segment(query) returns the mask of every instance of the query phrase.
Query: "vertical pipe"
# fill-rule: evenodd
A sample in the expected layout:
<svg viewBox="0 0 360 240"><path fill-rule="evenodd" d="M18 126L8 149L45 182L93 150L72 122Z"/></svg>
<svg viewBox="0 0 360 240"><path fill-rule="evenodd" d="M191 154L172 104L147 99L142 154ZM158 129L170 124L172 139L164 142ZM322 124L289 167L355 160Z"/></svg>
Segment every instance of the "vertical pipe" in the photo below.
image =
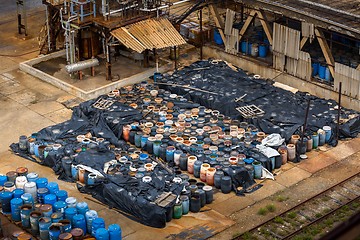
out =
<svg viewBox="0 0 360 240"><path fill-rule="evenodd" d="M50 19L49 14L49 5L47 5L46 8L46 26L47 30L46 28L47 33L48 47L49 53L51 50L51 45L50 30L49 17Z"/></svg>
<svg viewBox="0 0 360 240"><path fill-rule="evenodd" d="M241 22L244 22L244 5L245 4L241 3Z"/></svg>
<svg viewBox="0 0 360 240"><path fill-rule="evenodd" d="M174 46L174 55L175 67L176 72L177 70L177 48L178 47Z"/></svg>
<svg viewBox="0 0 360 240"><path fill-rule="evenodd" d="M302 146L299 148L302 148L303 144L303 141L305 134L307 124L308 114L309 114L310 102L311 101L309 97L306 111L304 123L302 131L301 142L300 146Z"/></svg>
<svg viewBox="0 0 360 240"><path fill-rule="evenodd" d="M27 19L26 6L25 1L27 0L23 0L23 10L24 22L24 26L25 36L27 36Z"/></svg>
<svg viewBox="0 0 360 240"><path fill-rule="evenodd" d="M200 60L204 59L203 58L203 34L202 19L202 9L200 9Z"/></svg>
<svg viewBox="0 0 360 240"><path fill-rule="evenodd" d="M108 80L112 80L111 63L111 56L109 42L109 33L106 33L105 36L106 36L105 41L106 47L105 45L106 49L106 60L107 58L106 69L107 69L106 71L107 75L106 73L106 79Z"/></svg>
<svg viewBox="0 0 360 240"><path fill-rule="evenodd" d="M159 66L157 53L155 47L153 50L156 63L156 72L159 72Z"/></svg>
<svg viewBox="0 0 360 240"><path fill-rule="evenodd" d="M342 86L342 82L340 82L339 85L339 89L338 106L338 113L337 120L336 137L336 141L338 141L340 133L340 122L341 106L341 98Z"/></svg>

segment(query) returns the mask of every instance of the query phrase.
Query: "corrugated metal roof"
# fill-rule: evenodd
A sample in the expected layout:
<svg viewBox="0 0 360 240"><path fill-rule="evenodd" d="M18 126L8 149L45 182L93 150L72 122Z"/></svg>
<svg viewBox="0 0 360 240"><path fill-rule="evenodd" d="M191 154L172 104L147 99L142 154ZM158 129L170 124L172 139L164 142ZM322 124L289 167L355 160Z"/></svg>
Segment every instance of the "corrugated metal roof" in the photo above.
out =
<svg viewBox="0 0 360 240"><path fill-rule="evenodd" d="M123 45L140 53L147 49L158 49L175 46L177 46L187 43L178 32L168 20L164 18L159 18L157 19L149 19L142 21L123 27L114 30L110 33L120 41Z"/></svg>
<svg viewBox="0 0 360 240"><path fill-rule="evenodd" d="M237 0L235 1L259 7L269 11L273 11L277 13L281 13L286 16L297 19L301 21L305 20L309 22L316 22L316 25L346 34L350 36L360 36L360 0L276 0L272 1L264 0Z"/></svg>

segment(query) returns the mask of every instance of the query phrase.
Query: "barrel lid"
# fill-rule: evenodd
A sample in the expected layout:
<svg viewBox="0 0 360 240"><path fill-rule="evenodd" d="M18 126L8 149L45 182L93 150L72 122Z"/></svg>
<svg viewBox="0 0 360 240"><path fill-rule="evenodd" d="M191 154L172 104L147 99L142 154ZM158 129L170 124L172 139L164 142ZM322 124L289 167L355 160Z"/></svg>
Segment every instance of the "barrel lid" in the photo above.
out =
<svg viewBox="0 0 360 240"><path fill-rule="evenodd" d="M45 211L46 212L52 210L52 205L50 204L42 204L40 207L40 211L44 212Z"/></svg>
<svg viewBox="0 0 360 240"><path fill-rule="evenodd" d="M28 173L27 177L30 178L35 178L39 176L40 175L34 172L30 172L32 173Z"/></svg>
<svg viewBox="0 0 360 240"><path fill-rule="evenodd" d="M69 198L66 198L65 202L69 204L70 203L75 203L76 202L76 198L72 197L67 197Z"/></svg>
<svg viewBox="0 0 360 240"><path fill-rule="evenodd" d="M67 195L67 191L63 190L60 190L56 192L56 196L59 196L57 197L62 196L66 196Z"/></svg>
<svg viewBox="0 0 360 240"><path fill-rule="evenodd" d="M21 234L16 238L19 240L31 240L32 239L32 235L31 235L27 233L23 233Z"/></svg>
<svg viewBox="0 0 360 240"><path fill-rule="evenodd" d="M84 219L84 215L80 214L75 214L73 217L73 221L76 221Z"/></svg>
<svg viewBox="0 0 360 240"><path fill-rule="evenodd" d="M48 189L49 188L57 187L59 185L55 182L49 182L47 185Z"/></svg>
<svg viewBox="0 0 360 240"><path fill-rule="evenodd" d="M88 207L88 204L85 202L78 202L76 206L78 208L84 208Z"/></svg>
<svg viewBox="0 0 360 240"><path fill-rule="evenodd" d="M4 183L4 187L10 188L14 186L14 183L9 181Z"/></svg>
<svg viewBox="0 0 360 240"><path fill-rule="evenodd" d="M108 233L108 230L104 228L98 228L96 231L96 235L102 235Z"/></svg>
<svg viewBox="0 0 360 240"><path fill-rule="evenodd" d="M72 224L70 223L72 222L68 219L63 219L58 222L64 225Z"/></svg>
<svg viewBox="0 0 360 240"><path fill-rule="evenodd" d="M47 217L41 217L39 220L40 223L47 223L51 222L51 219Z"/></svg>
<svg viewBox="0 0 360 240"><path fill-rule="evenodd" d="M37 191L37 193L42 194L48 193L50 191L46 188L38 188Z"/></svg>
<svg viewBox="0 0 360 240"><path fill-rule="evenodd" d="M11 199L10 203L11 201L11 204L22 204L23 202L24 201L20 198L15 198Z"/></svg>
<svg viewBox="0 0 360 240"><path fill-rule="evenodd" d="M10 171L6 173L6 176L10 177L17 176L18 175L16 171Z"/></svg>
<svg viewBox="0 0 360 240"><path fill-rule="evenodd" d="M56 212L51 214L51 219L55 219L62 218L63 214L59 212Z"/></svg>
<svg viewBox="0 0 360 240"><path fill-rule="evenodd" d="M110 233L111 232L120 231L121 229L119 225L115 223L114 223L110 225L109 225L108 229Z"/></svg>
<svg viewBox="0 0 360 240"><path fill-rule="evenodd" d="M75 214L77 213L77 209L73 207L69 207L71 208L66 208L65 211L66 214L76 213Z"/></svg>
<svg viewBox="0 0 360 240"><path fill-rule="evenodd" d="M326 131L331 131L331 127L329 126L323 126L323 130Z"/></svg>
<svg viewBox="0 0 360 240"><path fill-rule="evenodd" d="M26 167L18 167L16 170L17 174L23 174L29 171L28 170Z"/></svg>
<svg viewBox="0 0 360 240"><path fill-rule="evenodd" d="M73 235L70 233L61 233L59 236L59 240L68 240L72 239Z"/></svg>
<svg viewBox="0 0 360 240"><path fill-rule="evenodd" d="M12 233L12 237L16 238L20 235L26 232L23 231L21 230L17 230Z"/></svg>
<svg viewBox="0 0 360 240"><path fill-rule="evenodd" d="M39 217L43 214L39 211L34 211L30 213L30 216L35 217Z"/></svg>
<svg viewBox="0 0 360 240"><path fill-rule="evenodd" d="M93 220L93 224L98 224L105 223L105 222L103 218L96 218Z"/></svg>
<svg viewBox="0 0 360 240"><path fill-rule="evenodd" d="M63 201L58 201L54 203L54 207L61 207L59 208L64 207L66 206L66 203Z"/></svg>
<svg viewBox="0 0 360 240"><path fill-rule="evenodd" d="M32 205L30 204L25 204L21 206L21 209L24 210L31 210L32 209Z"/></svg>
<svg viewBox="0 0 360 240"><path fill-rule="evenodd" d="M47 178L38 178L36 181L36 182L41 183L46 183L48 181Z"/></svg>
<svg viewBox="0 0 360 240"><path fill-rule="evenodd" d="M97 217L98 215L96 211L94 210L89 210L84 214L88 217Z"/></svg>
<svg viewBox="0 0 360 240"><path fill-rule="evenodd" d="M214 189L210 186L204 186L202 189L205 191L210 191Z"/></svg>
<svg viewBox="0 0 360 240"><path fill-rule="evenodd" d="M84 233L82 229L80 228L76 228L72 229L70 233L71 233L73 237L78 237L83 236Z"/></svg>
<svg viewBox="0 0 360 240"><path fill-rule="evenodd" d="M54 194L47 194L44 198L48 200L56 199L56 195Z"/></svg>
<svg viewBox="0 0 360 240"><path fill-rule="evenodd" d="M1 198L7 198L12 197L13 193L11 192L5 191L0 193Z"/></svg>
<svg viewBox="0 0 360 240"><path fill-rule="evenodd" d="M34 182L26 182L24 186L26 188L31 188L36 187L36 183Z"/></svg>
<svg viewBox="0 0 360 240"><path fill-rule="evenodd" d="M14 189L12 192L15 194L21 194L21 196L24 192L24 189L18 188Z"/></svg>

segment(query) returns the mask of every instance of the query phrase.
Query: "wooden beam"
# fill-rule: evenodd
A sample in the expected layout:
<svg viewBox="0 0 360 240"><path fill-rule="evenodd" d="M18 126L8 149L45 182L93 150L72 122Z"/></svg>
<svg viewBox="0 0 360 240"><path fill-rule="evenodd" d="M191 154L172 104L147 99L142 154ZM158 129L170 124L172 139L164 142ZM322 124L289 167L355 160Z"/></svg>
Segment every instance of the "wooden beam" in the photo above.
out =
<svg viewBox="0 0 360 240"><path fill-rule="evenodd" d="M223 30L225 25L224 24L224 23L220 17L219 12L218 14L217 8L210 4L209 7L211 13L214 19L216 26L218 29L221 37L225 45L226 42L226 39Z"/></svg>
<svg viewBox="0 0 360 240"><path fill-rule="evenodd" d="M269 23L263 10L258 10L257 13L259 17L259 19L261 23L267 37L269 41L270 45L273 45L273 36L272 29Z"/></svg>
<svg viewBox="0 0 360 240"><path fill-rule="evenodd" d="M238 42L241 42L241 40L246 31L250 25L252 21L257 13L257 11L256 10L252 10L248 16L241 30L240 30Z"/></svg>
<svg viewBox="0 0 360 240"><path fill-rule="evenodd" d="M300 43L300 50L303 48L309 38L307 37L303 37Z"/></svg>
<svg viewBox="0 0 360 240"><path fill-rule="evenodd" d="M335 77L335 73L334 66L335 66L334 59L332 55L331 51L323 34L321 30L317 28L315 28L315 34L317 38L327 63L331 74L334 78Z"/></svg>

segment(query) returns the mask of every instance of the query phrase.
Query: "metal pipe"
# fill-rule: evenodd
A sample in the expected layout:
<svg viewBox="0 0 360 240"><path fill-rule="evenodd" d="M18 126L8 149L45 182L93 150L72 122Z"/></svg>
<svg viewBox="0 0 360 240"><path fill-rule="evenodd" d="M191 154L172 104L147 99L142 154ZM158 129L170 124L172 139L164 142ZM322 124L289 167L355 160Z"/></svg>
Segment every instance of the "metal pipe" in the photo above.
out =
<svg viewBox="0 0 360 240"><path fill-rule="evenodd" d="M67 14L67 0L65 0L64 3L64 14Z"/></svg>
<svg viewBox="0 0 360 240"><path fill-rule="evenodd" d="M48 46L48 50L51 51L51 45L50 32L49 19L48 6L46 6L46 12L45 10L46 16L46 24L47 32Z"/></svg>
<svg viewBox="0 0 360 240"><path fill-rule="evenodd" d="M303 142L305 134L307 123L308 116L310 107L310 103L311 99L309 97L306 111L305 118L303 127L301 139L300 150L303 146Z"/></svg>
<svg viewBox="0 0 360 240"><path fill-rule="evenodd" d="M339 82L339 90L338 105L338 109L337 122L336 137L336 141L338 141L340 133L340 122L341 106L341 97L342 93L341 95L342 89L342 82Z"/></svg>
<svg viewBox="0 0 360 240"><path fill-rule="evenodd" d="M118 13L128 9L133 8L138 6L138 4L134 4L132 5L122 9L113 10L109 12L106 12L104 16L111 15L115 13Z"/></svg>
<svg viewBox="0 0 360 240"><path fill-rule="evenodd" d="M170 5L165 5L155 8L149 9L141 8L139 9L140 11L151 12L160 10L171 6L176 5L187 2L191 1L189 0L180 0L182 1L175 2Z"/></svg>
<svg viewBox="0 0 360 240"><path fill-rule="evenodd" d="M71 73L83 70L87 68L88 68L100 65L99 64L99 62L97 58L94 58L86 60L71 64L65 66L65 68L68 73Z"/></svg>
<svg viewBox="0 0 360 240"><path fill-rule="evenodd" d="M202 19L202 7L200 10L200 21L199 19L200 25L200 60L204 59L203 58L203 28L202 24L203 26Z"/></svg>

